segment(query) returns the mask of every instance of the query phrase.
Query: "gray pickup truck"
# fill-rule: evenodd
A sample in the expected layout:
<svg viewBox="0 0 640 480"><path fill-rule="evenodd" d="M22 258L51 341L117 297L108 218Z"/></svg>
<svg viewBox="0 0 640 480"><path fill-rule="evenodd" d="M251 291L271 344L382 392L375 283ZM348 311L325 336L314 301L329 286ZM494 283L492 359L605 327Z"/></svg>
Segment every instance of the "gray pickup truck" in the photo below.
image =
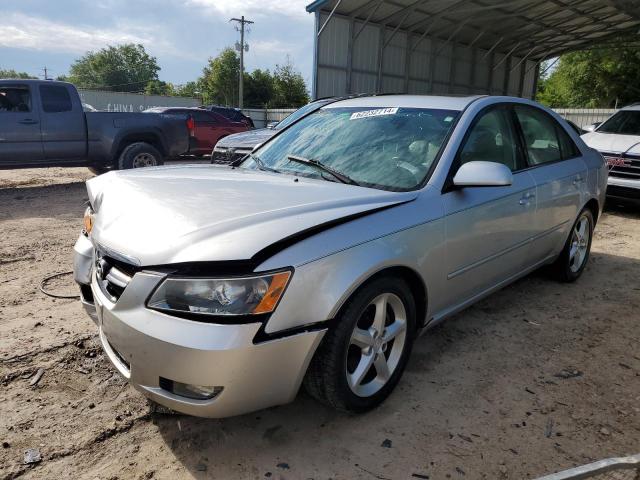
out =
<svg viewBox="0 0 640 480"><path fill-rule="evenodd" d="M190 142L190 118L172 115L139 113L99 112L84 112L79 93L71 83L35 80L0 80L0 169L60 166L86 166L96 173L112 169L124 169L160 165L168 158L188 153Z"/></svg>

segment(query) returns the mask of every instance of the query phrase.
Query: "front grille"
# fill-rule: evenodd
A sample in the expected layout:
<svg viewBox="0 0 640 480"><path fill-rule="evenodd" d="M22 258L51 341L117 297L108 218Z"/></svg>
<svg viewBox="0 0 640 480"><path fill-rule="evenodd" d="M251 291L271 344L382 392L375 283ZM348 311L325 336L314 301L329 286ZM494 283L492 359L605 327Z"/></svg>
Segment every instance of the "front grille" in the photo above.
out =
<svg viewBox="0 0 640 480"><path fill-rule="evenodd" d="M602 153L609 168L609 176L636 180L640 180L640 155L632 154L619 154L602 152Z"/></svg>
<svg viewBox="0 0 640 480"><path fill-rule="evenodd" d="M215 149L211 157L211 163L214 164L224 165L232 163L243 158L248 155L248 151L238 151L231 149L227 150Z"/></svg>
<svg viewBox="0 0 640 480"><path fill-rule="evenodd" d="M97 282L103 294L114 303L118 300L130 282L132 277L136 272L136 267L123 262L114 260L109 257L101 255L100 252L96 251L94 269Z"/></svg>

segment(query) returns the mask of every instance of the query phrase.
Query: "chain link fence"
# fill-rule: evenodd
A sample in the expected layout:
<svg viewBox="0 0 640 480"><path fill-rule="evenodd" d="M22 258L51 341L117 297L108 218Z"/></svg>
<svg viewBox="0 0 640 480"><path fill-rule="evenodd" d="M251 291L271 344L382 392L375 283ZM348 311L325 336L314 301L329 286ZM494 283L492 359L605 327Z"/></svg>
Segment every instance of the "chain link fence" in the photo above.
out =
<svg viewBox="0 0 640 480"><path fill-rule="evenodd" d="M581 109L559 108L553 108L554 111L567 120L573 121L576 124L581 127L587 126L597 122L602 122L618 111L615 109Z"/></svg>

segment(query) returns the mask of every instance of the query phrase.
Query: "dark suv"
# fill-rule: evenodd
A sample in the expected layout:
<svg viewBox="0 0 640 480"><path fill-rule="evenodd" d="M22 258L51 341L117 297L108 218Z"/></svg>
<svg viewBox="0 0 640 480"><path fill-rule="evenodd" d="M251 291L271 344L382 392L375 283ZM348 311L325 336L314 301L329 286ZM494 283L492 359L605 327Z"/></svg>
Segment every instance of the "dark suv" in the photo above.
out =
<svg viewBox="0 0 640 480"><path fill-rule="evenodd" d="M232 121L237 122L245 123L251 129L255 128L253 120L248 116L243 113L240 109L229 107L214 105L200 106L199 108L214 112L223 116L227 118Z"/></svg>

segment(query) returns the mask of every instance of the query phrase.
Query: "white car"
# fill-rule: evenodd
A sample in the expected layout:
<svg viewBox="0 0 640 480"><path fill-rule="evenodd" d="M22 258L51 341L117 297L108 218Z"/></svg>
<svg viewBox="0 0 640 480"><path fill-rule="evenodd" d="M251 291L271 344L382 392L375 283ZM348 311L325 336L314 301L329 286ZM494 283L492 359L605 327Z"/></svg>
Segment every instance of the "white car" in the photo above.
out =
<svg viewBox="0 0 640 480"><path fill-rule="evenodd" d="M603 123L597 126L591 131L581 136L586 144L602 153L610 170L608 180L607 196L620 199L640 201L640 102L621 109Z"/></svg>

